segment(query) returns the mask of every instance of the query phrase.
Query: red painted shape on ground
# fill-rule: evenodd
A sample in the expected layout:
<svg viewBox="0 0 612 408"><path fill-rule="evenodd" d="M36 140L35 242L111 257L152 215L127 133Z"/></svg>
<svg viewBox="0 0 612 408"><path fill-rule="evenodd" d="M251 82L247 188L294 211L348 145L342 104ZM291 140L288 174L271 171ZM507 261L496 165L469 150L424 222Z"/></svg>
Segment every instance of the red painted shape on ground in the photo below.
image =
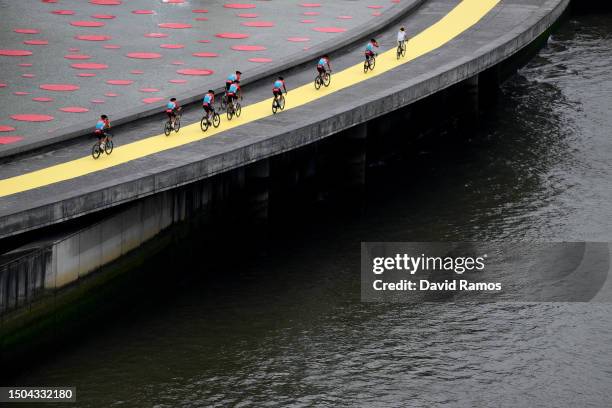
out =
<svg viewBox="0 0 612 408"><path fill-rule="evenodd" d="M380 12L376 11L372 13L372 16L380 16L381 14Z"/></svg>
<svg viewBox="0 0 612 408"><path fill-rule="evenodd" d="M145 72L141 70L133 70L129 72L132 74L138 74L136 75L142 74Z"/></svg>
<svg viewBox="0 0 612 408"><path fill-rule="evenodd" d="M65 59L74 60L86 60L91 58L92 57L88 55L78 54L69 54L64 56Z"/></svg>
<svg viewBox="0 0 612 408"><path fill-rule="evenodd" d="M39 32L39 30L35 29L15 29L13 30L15 33L28 34L38 34Z"/></svg>
<svg viewBox="0 0 612 408"><path fill-rule="evenodd" d="M204 9L196 9L191 11L194 13L208 13L208 10Z"/></svg>
<svg viewBox="0 0 612 408"><path fill-rule="evenodd" d="M180 4L184 3L184 0L162 0L162 2L170 4Z"/></svg>
<svg viewBox="0 0 612 408"><path fill-rule="evenodd" d="M71 106L69 107L65 107L58 109L61 111L71 113L84 113L89 111L89 109L82 107L75 106Z"/></svg>
<svg viewBox="0 0 612 408"><path fill-rule="evenodd" d="M48 45L48 41L46 40L27 40L22 43L29 45Z"/></svg>
<svg viewBox="0 0 612 408"><path fill-rule="evenodd" d="M313 27L312 30L320 32L331 33L338 33L348 31L344 28L336 27Z"/></svg>
<svg viewBox="0 0 612 408"><path fill-rule="evenodd" d="M210 40L202 39L203 40L199 40L196 42L201 43L208 43L212 42Z"/></svg>
<svg viewBox="0 0 612 408"><path fill-rule="evenodd" d="M90 0L91 5L92 4L99 5L119 5L123 2L120 0Z"/></svg>
<svg viewBox="0 0 612 408"><path fill-rule="evenodd" d="M23 67L30 67L34 64L28 63L21 63L19 64L18 65L18 66Z"/></svg>
<svg viewBox="0 0 612 408"><path fill-rule="evenodd" d="M75 63L70 65L72 66L70 67L77 69L91 70L102 69L107 69L109 65L98 63Z"/></svg>
<svg viewBox="0 0 612 408"><path fill-rule="evenodd" d="M181 49L185 47L185 45L181 44L162 44L161 43L160 48L169 49Z"/></svg>
<svg viewBox="0 0 612 408"><path fill-rule="evenodd" d="M8 87L6 86L8 85L4 83L0 83L0 88Z"/></svg>
<svg viewBox="0 0 612 408"><path fill-rule="evenodd" d="M109 45L104 45L103 48L108 49L119 49L122 47L118 45L108 44Z"/></svg>
<svg viewBox="0 0 612 408"><path fill-rule="evenodd" d="M16 129L10 126L4 125L0 125L0 132L10 132L15 130Z"/></svg>
<svg viewBox="0 0 612 408"><path fill-rule="evenodd" d="M149 104L150 104L162 101L165 98L157 97L152 97L150 98L146 98L142 99L142 102Z"/></svg>
<svg viewBox="0 0 612 408"><path fill-rule="evenodd" d="M247 38L250 36L248 34L238 33L226 32L228 33L218 33L214 35L219 38L232 39L242 39Z"/></svg>
<svg viewBox="0 0 612 408"><path fill-rule="evenodd" d="M34 78L35 76L34 74L27 73L20 75L25 78Z"/></svg>
<svg viewBox="0 0 612 408"><path fill-rule="evenodd" d="M155 88L143 88L139 89L140 92L144 92L148 93L159 92L159 89Z"/></svg>
<svg viewBox="0 0 612 408"><path fill-rule="evenodd" d="M241 13L236 16L243 18L256 18L260 15L256 13Z"/></svg>
<svg viewBox="0 0 612 408"><path fill-rule="evenodd" d="M23 137L17 136L7 136L3 137L0 137L0 144L4 145L14 143L23 140Z"/></svg>
<svg viewBox="0 0 612 408"><path fill-rule="evenodd" d="M168 34L164 33L148 33L143 35L146 37L149 38L164 38L169 36Z"/></svg>
<svg viewBox="0 0 612 408"><path fill-rule="evenodd" d="M130 85L135 81L131 80L107 80L106 83L112 85Z"/></svg>
<svg viewBox="0 0 612 408"><path fill-rule="evenodd" d="M342 15L337 17L339 19L351 19L354 17L346 15Z"/></svg>
<svg viewBox="0 0 612 408"><path fill-rule="evenodd" d="M303 15L310 16L315 16L320 15L320 12L319 12L307 11L309 12L304 12Z"/></svg>
<svg viewBox="0 0 612 408"><path fill-rule="evenodd" d="M69 48L68 51L71 52L79 52L79 48Z"/></svg>
<svg viewBox="0 0 612 408"><path fill-rule="evenodd" d="M35 122L39 122L50 121L54 119L54 117L49 115L37 114L16 114L9 116L14 120L18 121Z"/></svg>
<svg viewBox="0 0 612 408"><path fill-rule="evenodd" d="M319 3L301 3L300 6L303 7L313 8L317 7L321 7L321 4Z"/></svg>
<svg viewBox="0 0 612 408"><path fill-rule="evenodd" d="M106 24L102 22L92 21L73 21L69 23L71 24L70 25L78 27L100 27L105 25Z"/></svg>
<svg viewBox="0 0 612 408"><path fill-rule="evenodd" d="M310 40L310 38L304 37L291 37L287 38L287 41L294 42L306 42Z"/></svg>
<svg viewBox="0 0 612 408"><path fill-rule="evenodd" d="M175 61L172 61L171 64L174 65L184 65L184 62L182 61L178 61L179 60Z"/></svg>
<svg viewBox="0 0 612 408"><path fill-rule="evenodd" d="M381 9L384 7L381 5L368 5L367 8L374 9Z"/></svg>
<svg viewBox="0 0 612 408"><path fill-rule="evenodd" d="M161 28L178 29L183 29L192 28L192 26L191 24L181 23L160 23L157 25Z"/></svg>
<svg viewBox="0 0 612 408"><path fill-rule="evenodd" d="M110 92L108 93L103 94L108 97L118 97L119 95L120 94Z"/></svg>
<svg viewBox="0 0 612 408"><path fill-rule="evenodd" d="M242 22L241 25L249 27L273 27L274 25L274 23L266 21L250 21L246 22Z"/></svg>
<svg viewBox="0 0 612 408"><path fill-rule="evenodd" d="M263 46L251 45L237 45L230 47L234 50L239 51L261 51L266 49L267 48Z"/></svg>
<svg viewBox="0 0 612 408"><path fill-rule="evenodd" d="M105 103L105 101L100 99L94 99L90 101L90 103L97 104L101 104Z"/></svg>
<svg viewBox="0 0 612 408"><path fill-rule="evenodd" d="M154 14L156 13L152 10L134 10L133 9L132 14L143 15Z"/></svg>
<svg viewBox="0 0 612 408"><path fill-rule="evenodd" d="M101 19L113 19L117 17L115 15L103 14L95 14L91 16L92 18Z"/></svg>
<svg viewBox="0 0 612 408"><path fill-rule="evenodd" d="M71 10L55 10L51 12L52 14L61 15L74 15L75 13L75 11Z"/></svg>
<svg viewBox="0 0 612 408"><path fill-rule="evenodd" d="M82 77L94 77L97 75L94 73L80 73L78 74L77 75L77 76Z"/></svg>
<svg viewBox="0 0 612 408"><path fill-rule="evenodd" d="M0 49L0 56L27 56L32 55L32 51L22 50L2 49Z"/></svg>
<svg viewBox="0 0 612 408"><path fill-rule="evenodd" d="M301 23L305 23L306 24L310 23L314 23L315 21L316 20L308 19L303 19L305 20L301 20Z"/></svg>
<svg viewBox="0 0 612 408"><path fill-rule="evenodd" d="M219 54L215 53L207 52L198 52L191 54L196 57L211 58L218 57Z"/></svg>
<svg viewBox="0 0 612 408"><path fill-rule="evenodd" d="M254 4L240 3L229 3L224 5L224 8L239 9L247 9L256 8L256 5Z"/></svg>
<svg viewBox="0 0 612 408"><path fill-rule="evenodd" d="M181 79L175 79L167 81L174 84L182 84L187 83L187 80Z"/></svg>
<svg viewBox="0 0 612 408"><path fill-rule="evenodd" d="M198 17L200 18L196 18L193 20L198 21L208 21L208 18L206 17Z"/></svg>
<svg viewBox="0 0 612 408"><path fill-rule="evenodd" d="M31 93L31 92L15 91L17 92L13 92L13 94L19 96L30 95Z"/></svg>
<svg viewBox="0 0 612 408"><path fill-rule="evenodd" d="M79 89L81 88L77 85L69 84L43 84L38 87L41 89L52 91L74 91Z"/></svg>
<svg viewBox="0 0 612 408"><path fill-rule="evenodd" d="M35 97L31 99L33 100L31 101L42 102L51 102L55 100L53 98L45 97Z"/></svg>
<svg viewBox="0 0 612 408"><path fill-rule="evenodd" d="M256 58L250 58L247 60L251 62L262 63L267 63L272 62L272 59L269 58L265 58L260 57Z"/></svg>
<svg viewBox="0 0 612 408"><path fill-rule="evenodd" d="M106 41L111 39L111 37L110 36L102 35L78 35L74 38L78 40L89 41Z"/></svg>
<svg viewBox="0 0 612 408"><path fill-rule="evenodd" d="M182 69L177 71L178 74L185 75L205 76L213 74L214 71L205 69Z"/></svg>
<svg viewBox="0 0 612 408"><path fill-rule="evenodd" d="M142 52L134 52L132 53L128 53L126 56L130 58L141 59L155 59L160 58L163 56L162 55L158 53Z"/></svg>

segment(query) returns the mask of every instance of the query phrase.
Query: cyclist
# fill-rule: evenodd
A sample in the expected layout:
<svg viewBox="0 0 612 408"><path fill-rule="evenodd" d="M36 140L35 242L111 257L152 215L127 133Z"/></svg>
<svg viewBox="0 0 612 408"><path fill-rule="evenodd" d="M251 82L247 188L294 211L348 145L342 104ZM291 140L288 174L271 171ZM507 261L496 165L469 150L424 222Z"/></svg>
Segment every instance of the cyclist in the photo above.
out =
<svg viewBox="0 0 612 408"><path fill-rule="evenodd" d="M287 91L285 82L283 77L279 76L277 80L274 82L273 89L273 94L275 99L282 95L283 89L286 95Z"/></svg>
<svg viewBox="0 0 612 408"><path fill-rule="evenodd" d="M374 47L378 48L379 46L376 40L375 39L371 39L369 43L366 46L365 52L366 60L368 60L374 56L375 55L374 51Z"/></svg>
<svg viewBox="0 0 612 408"><path fill-rule="evenodd" d="M398 47L403 47L406 40L406 34L405 29L404 27L400 27L397 36Z"/></svg>
<svg viewBox="0 0 612 408"><path fill-rule="evenodd" d="M323 55L318 61L317 66L317 70L321 76L322 75L326 72L326 67L327 65L327 69L330 73L332 71L329 58L328 55Z"/></svg>
<svg viewBox="0 0 612 408"><path fill-rule="evenodd" d="M242 73L239 71L235 71L235 73L233 74L231 74L227 77L225 85L226 92L228 91L231 85L235 82L240 82L240 80Z"/></svg>
<svg viewBox="0 0 612 408"><path fill-rule="evenodd" d="M101 115L95 126L94 134L98 139L98 143L101 149L104 149L105 143L108 140L112 139L112 136L108 133L105 132L111 128L109 119L107 115Z"/></svg>
<svg viewBox="0 0 612 408"><path fill-rule="evenodd" d="M207 120L210 124L210 115L214 113L214 109L213 102L214 104L215 95L213 90L208 90L208 91L205 95L202 102L203 106L203 108L206 114Z"/></svg>
<svg viewBox="0 0 612 408"><path fill-rule="evenodd" d="M241 89L239 85L239 81L236 81L230 85L226 93L228 101L228 105L233 104L235 99L239 96L242 100L242 93Z"/></svg>
<svg viewBox="0 0 612 408"><path fill-rule="evenodd" d="M167 103L166 107L166 111L165 111L168 116L171 123L173 129L174 130L176 117L181 108L178 103L176 99L177 98L171 98L169 102Z"/></svg>

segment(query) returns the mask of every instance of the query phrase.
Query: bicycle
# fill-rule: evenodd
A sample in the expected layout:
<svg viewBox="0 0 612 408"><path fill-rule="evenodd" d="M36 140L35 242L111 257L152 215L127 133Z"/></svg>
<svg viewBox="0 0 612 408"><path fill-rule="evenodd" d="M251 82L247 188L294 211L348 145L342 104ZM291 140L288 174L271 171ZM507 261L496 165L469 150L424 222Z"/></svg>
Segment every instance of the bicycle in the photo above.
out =
<svg viewBox="0 0 612 408"><path fill-rule="evenodd" d="M98 159L103 151L108 155L112 153L114 145L113 146L112 135L105 133L105 137L101 140L95 143L92 148L92 156L94 159ZM101 145L104 144L104 146Z"/></svg>
<svg viewBox="0 0 612 408"><path fill-rule="evenodd" d="M227 94L225 93L220 99L221 108L222 110L226 110L227 106Z"/></svg>
<svg viewBox="0 0 612 408"><path fill-rule="evenodd" d="M406 55L406 46L405 41L400 41L397 48L397 58L398 60Z"/></svg>
<svg viewBox="0 0 612 408"><path fill-rule="evenodd" d="M180 123L181 115L182 117L181 113L177 113L175 116L174 125L173 127L172 122L170 118L165 122L164 131L165 136L169 136L173 130L177 133L180 129L181 124Z"/></svg>
<svg viewBox="0 0 612 408"><path fill-rule="evenodd" d="M318 74L315 79L314 84L316 90L320 89L322 85L323 86L327 87L330 85L331 79L331 72L326 70L323 74L319 73Z"/></svg>
<svg viewBox="0 0 612 408"><path fill-rule="evenodd" d="M280 111L284 110L285 104L285 99L282 93L278 96L275 96L272 103L272 110L273 114L276 114L280 109Z"/></svg>
<svg viewBox="0 0 612 408"><path fill-rule="evenodd" d="M200 126L202 131L204 132L208 130L209 126L212 124L214 128L218 128L220 124L221 118L220 120L220 116L216 111L212 111L212 121L208 118L210 118L210 114L205 114L202 118L200 122Z"/></svg>
<svg viewBox="0 0 612 408"><path fill-rule="evenodd" d="M373 71L375 66L376 60L376 53L375 53L370 57L366 56L366 59L364 63L364 73L366 73L369 71L367 70Z"/></svg>
<svg viewBox="0 0 612 408"><path fill-rule="evenodd" d="M228 100L227 106L226 113L228 120L231 120L233 116L240 117L241 111L241 107L240 103L236 100L235 100L231 103L230 104Z"/></svg>

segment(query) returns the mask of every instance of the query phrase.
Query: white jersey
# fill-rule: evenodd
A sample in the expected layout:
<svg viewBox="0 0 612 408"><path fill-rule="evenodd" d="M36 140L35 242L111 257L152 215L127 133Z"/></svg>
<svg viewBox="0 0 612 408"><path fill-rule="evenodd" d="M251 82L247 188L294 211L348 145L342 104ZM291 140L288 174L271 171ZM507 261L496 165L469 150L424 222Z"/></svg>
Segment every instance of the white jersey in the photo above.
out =
<svg viewBox="0 0 612 408"><path fill-rule="evenodd" d="M397 40L398 42L407 40L406 39L406 32L404 31L399 31L397 35Z"/></svg>

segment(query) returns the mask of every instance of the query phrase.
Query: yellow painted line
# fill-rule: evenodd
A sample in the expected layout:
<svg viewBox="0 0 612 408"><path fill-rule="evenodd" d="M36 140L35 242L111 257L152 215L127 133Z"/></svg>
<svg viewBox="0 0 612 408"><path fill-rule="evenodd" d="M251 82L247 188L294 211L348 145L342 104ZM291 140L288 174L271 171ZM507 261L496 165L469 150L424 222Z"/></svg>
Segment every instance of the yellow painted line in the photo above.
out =
<svg viewBox="0 0 612 408"><path fill-rule="evenodd" d="M0 180L0 197L18 193L89 174L140 158L191 143L260 119L271 116L271 98L243 107L241 117L227 121L225 115L222 115L222 125L217 129L209 128L207 132L201 132L199 122L183 127L178 134L173 132L168 138L162 134L150 137L115 148L111 156L102 155L97 161L89 156L59 164L11 178ZM290 91L286 99L285 110L293 109L382 74L440 47L471 27L494 8L502 0L463 0L443 18L414 37L407 44L407 53L404 59L396 60L396 47L378 55L375 70L364 75L362 62L337 73L333 73L330 87L316 90L311 82Z"/></svg>

